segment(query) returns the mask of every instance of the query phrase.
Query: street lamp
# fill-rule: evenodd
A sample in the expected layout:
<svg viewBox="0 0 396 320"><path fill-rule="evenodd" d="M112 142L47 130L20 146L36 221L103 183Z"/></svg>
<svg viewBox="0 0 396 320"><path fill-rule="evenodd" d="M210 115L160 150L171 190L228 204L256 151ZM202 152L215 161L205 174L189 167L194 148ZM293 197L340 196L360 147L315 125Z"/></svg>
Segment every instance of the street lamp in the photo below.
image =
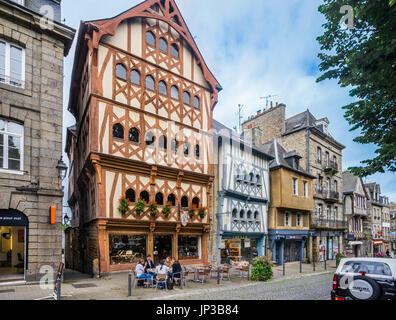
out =
<svg viewBox="0 0 396 320"><path fill-rule="evenodd" d="M64 219L64 224L69 225L70 219L67 214L65 214Z"/></svg>
<svg viewBox="0 0 396 320"><path fill-rule="evenodd" d="M59 160L56 168L58 169L59 175L58 175L61 180L64 180L66 176L68 168L66 164L63 162L63 158L62 156L60 160Z"/></svg>

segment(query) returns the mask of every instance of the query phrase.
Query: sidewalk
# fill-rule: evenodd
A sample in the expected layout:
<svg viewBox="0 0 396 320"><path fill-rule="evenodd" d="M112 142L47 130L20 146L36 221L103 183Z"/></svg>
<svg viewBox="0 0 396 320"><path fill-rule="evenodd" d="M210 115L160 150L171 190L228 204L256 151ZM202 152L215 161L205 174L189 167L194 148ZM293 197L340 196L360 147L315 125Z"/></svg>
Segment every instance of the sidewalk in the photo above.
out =
<svg viewBox="0 0 396 320"><path fill-rule="evenodd" d="M114 273L109 278L96 279L74 271L66 270L63 284L62 285L62 300L124 300L128 299L135 300L156 300L169 299L175 296L179 296L184 294L188 295L197 293L212 292L242 288L257 285L257 282L251 282L244 278L238 278L239 272L234 272L230 281L224 280L217 286L217 279L210 279L204 284L188 281L187 286L182 290L176 287L170 291L140 288L132 289L132 297L128 297L128 273L124 272L120 273ZM0 300L33 300L51 296L53 291L53 284L46 289L42 289L38 284L34 285L0 286ZM327 270L324 270L324 264L317 264L315 274L312 265L303 264L303 273L300 273L300 263L290 263L286 264L286 275L283 277L283 267L279 266L274 267L274 276L271 282L277 282L296 278L305 277L327 273L335 272L335 261L331 261L327 263Z"/></svg>

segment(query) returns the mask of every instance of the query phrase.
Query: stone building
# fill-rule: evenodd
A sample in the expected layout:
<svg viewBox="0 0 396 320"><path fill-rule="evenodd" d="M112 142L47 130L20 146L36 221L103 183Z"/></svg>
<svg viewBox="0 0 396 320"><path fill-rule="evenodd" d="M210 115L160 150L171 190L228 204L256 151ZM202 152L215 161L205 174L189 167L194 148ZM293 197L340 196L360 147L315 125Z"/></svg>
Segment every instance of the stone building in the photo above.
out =
<svg viewBox="0 0 396 320"><path fill-rule="evenodd" d="M390 215L391 223L391 233L392 249L395 253L396 249L396 204L392 202L391 205Z"/></svg>
<svg viewBox="0 0 396 320"><path fill-rule="evenodd" d="M226 264L226 247L230 249L231 261L250 261L253 257L253 252L256 248L260 256L265 255L268 242L268 226L267 222L270 187L269 174L269 163L273 158L260 147L253 145L251 141L244 139L236 132L226 127L219 122L213 120L214 137L215 173L214 198L217 198L217 219L212 222L217 226L217 239L211 238L216 241L217 257L218 263Z"/></svg>
<svg viewBox="0 0 396 320"><path fill-rule="evenodd" d="M243 123L243 131L250 131L259 129L256 135L261 133L261 143L267 143L276 138L281 145L287 150L294 150L301 156L300 167L317 178L314 184L314 206L311 221L312 237L309 241L310 260L313 255L316 260L325 258L330 260L335 259L337 253L343 249L343 242L346 226L342 211L342 152L345 147L331 136L329 129L329 122L327 118L317 120L308 110L286 119L286 106L282 104L276 104L252 117Z"/></svg>
<svg viewBox="0 0 396 320"><path fill-rule="evenodd" d="M287 152L276 139L264 145L263 149L275 159L270 163L270 191L271 196L268 220L269 236L269 247L272 256L272 260L281 265L285 262L289 262L304 261L309 255L307 243L310 235L310 217L312 213L313 203L313 181L315 178L300 167L301 156L294 151Z"/></svg>
<svg viewBox="0 0 396 320"><path fill-rule="evenodd" d="M68 129L67 152L71 163L69 197L69 204L73 212L73 228L68 231L66 248L67 266L87 273L102 274L123 270L130 270L140 259L150 254L156 262L168 256L178 258L182 264L206 264L211 262L208 249L212 215L213 158L212 115L221 87L208 68L174 0L148 0L112 18L81 22L73 70L69 109L76 119L76 126Z"/></svg>
<svg viewBox="0 0 396 320"><path fill-rule="evenodd" d="M352 256L359 257L366 256L368 243L367 242L369 234L365 228L366 222L368 218L368 206L369 196L364 186L362 179L353 175L351 172L343 172L343 210L348 226L348 232L346 236L346 241L345 245L348 256Z"/></svg>
<svg viewBox="0 0 396 320"><path fill-rule="evenodd" d="M68 53L74 37L75 31L60 22L61 11L60 2L50 0L8 1L0 0L0 7L0 282L9 281L36 281L40 279L40 270L42 266L50 266L56 270L62 259L62 227L63 191L59 172L62 150L63 88L63 59ZM45 19L40 13L42 7L52 8L54 21Z"/></svg>

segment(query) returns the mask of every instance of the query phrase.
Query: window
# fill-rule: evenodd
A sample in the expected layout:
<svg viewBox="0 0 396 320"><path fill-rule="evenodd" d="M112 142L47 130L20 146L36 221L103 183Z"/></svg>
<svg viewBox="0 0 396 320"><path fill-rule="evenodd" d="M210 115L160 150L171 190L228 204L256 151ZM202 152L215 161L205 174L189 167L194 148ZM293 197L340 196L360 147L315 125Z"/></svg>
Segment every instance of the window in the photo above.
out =
<svg viewBox="0 0 396 320"><path fill-rule="evenodd" d="M117 265L134 264L139 262L139 259L145 259L147 252L147 237L143 235L136 236L128 235L117 235L109 234L109 245L110 265Z"/></svg>
<svg viewBox="0 0 396 320"><path fill-rule="evenodd" d="M192 201L192 205L194 206L194 204L196 208L199 208L200 204L200 202L199 198L195 197Z"/></svg>
<svg viewBox="0 0 396 320"><path fill-rule="evenodd" d="M191 97L189 93L185 91L184 90L183 96L183 100L184 104L188 105L189 107L191 104Z"/></svg>
<svg viewBox="0 0 396 320"><path fill-rule="evenodd" d="M344 273L353 273L358 274L361 272L365 272L366 274L373 275L379 275L392 276L392 273L390 268L389 265L381 262L361 261L351 261L345 263L341 272Z"/></svg>
<svg viewBox="0 0 396 320"><path fill-rule="evenodd" d="M259 213L257 210L254 214L254 218L256 221L259 220Z"/></svg>
<svg viewBox="0 0 396 320"><path fill-rule="evenodd" d="M322 154L321 149L319 146L317 149L317 163L320 164L322 163Z"/></svg>
<svg viewBox="0 0 396 320"><path fill-rule="evenodd" d="M149 32L146 32L146 43L154 47L155 47L155 44L156 40L154 35L151 31L147 31Z"/></svg>
<svg viewBox="0 0 396 320"><path fill-rule="evenodd" d="M174 99L179 100L179 90L177 86L172 86L171 89L171 97Z"/></svg>
<svg viewBox="0 0 396 320"><path fill-rule="evenodd" d="M240 219L244 219L245 217L245 212L246 211L242 210L240 212Z"/></svg>
<svg viewBox="0 0 396 320"><path fill-rule="evenodd" d="M24 87L25 75L25 50L19 47L9 43L3 40L0 40L0 82L19 87Z"/></svg>
<svg viewBox="0 0 396 320"><path fill-rule="evenodd" d="M159 139L159 148L165 150L167 150L167 138L165 136L161 136Z"/></svg>
<svg viewBox="0 0 396 320"><path fill-rule="evenodd" d="M179 236L178 241L178 255L179 259L199 259L200 257L200 238L198 237L193 237Z"/></svg>
<svg viewBox="0 0 396 320"><path fill-rule="evenodd" d="M129 140L130 142L139 143L140 141L140 133L138 129L136 128L131 128L129 132Z"/></svg>
<svg viewBox="0 0 396 320"><path fill-rule="evenodd" d="M293 185L293 195L298 196L298 179L294 178L292 179L293 181L292 180Z"/></svg>
<svg viewBox="0 0 396 320"><path fill-rule="evenodd" d="M159 43L159 49L164 52L167 53L168 53L168 45L167 41L163 38L160 38Z"/></svg>
<svg viewBox="0 0 396 320"><path fill-rule="evenodd" d="M140 73L136 70L132 70L131 73L131 81L132 83L137 85L141 85L141 80Z"/></svg>
<svg viewBox="0 0 396 320"><path fill-rule="evenodd" d="M171 56L177 59L179 59L179 49L177 45L176 44L172 44L171 47Z"/></svg>
<svg viewBox="0 0 396 320"><path fill-rule="evenodd" d="M120 63L119 62L116 66L116 77L122 80L126 81L127 79L127 71L124 65Z"/></svg>
<svg viewBox="0 0 396 320"><path fill-rule="evenodd" d="M307 198L308 198L308 192L309 194L308 186L308 182L304 181L303 186L304 184L304 197Z"/></svg>
<svg viewBox="0 0 396 320"><path fill-rule="evenodd" d="M189 156L190 152L190 145L188 142L184 144L183 148L183 152L185 156Z"/></svg>
<svg viewBox="0 0 396 320"><path fill-rule="evenodd" d="M302 217L301 214L297 214L297 226L299 227L303 227L302 221Z"/></svg>
<svg viewBox="0 0 396 320"><path fill-rule="evenodd" d="M234 209L232 213L232 218L237 219L237 209Z"/></svg>
<svg viewBox="0 0 396 320"><path fill-rule="evenodd" d="M193 101L193 105L196 109L200 109L200 101L199 97L195 96L194 95Z"/></svg>
<svg viewBox="0 0 396 320"><path fill-rule="evenodd" d="M167 86L165 82L164 81L160 81L159 84L159 93L166 96L168 95L167 90Z"/></svg>
<svg viewBox="0 0 396 320"><path fill-rule="evenodd" d="M149 198L149 193L147 191L143 191L142 193L141 191L140 198L140 199L146 201L144 202L149 203L150 199Z"/></svg>
<svg viewBox="0 0 396 320"><path fill-rule="evenodd" d="M195 147L195 155L196 159L199 159L200 157L200 147L201 146L197 145Z"/></svg>
<svg viewBox="0 0 396 320"><path fill-rule="evenodd" d="M126 199L127 199L132 203L134 203L136 201L136 197L135 192L133 189L129 189L128 191L127 189L126 195Z"/></svg>
<svg viewBox="0 0 396 320"><path fill-rule="evenodd" d="M326 151L326 165L329 166L330 162L330 155L328 151Z"/></svg>
<svg viewBox="0 0 396 320"><path fill-rule="evenodd" d="M252 219L252 211L249 210L247 213L247 219L250 220Z"/></svg>
<svg viewBox="0 0 396 320"><path fill-rule="evenodd" d="M178 141L176 139L172 139L171 146L172 151L176 154L177 154L178 150Z"/></svg>
<svg viewBox="0 0 396 320"><path fill-rule="evenodd" d="M184 208L188 208L189 204L188 197L184 196L183 196L181 200L181 207Z"/></svg>
<svg viewBox="0 0 396 320"><path fill-rule="evenodd" d="M337 192L338 190L338 181L336 180L334 180L334 191Z"/></svg>
<svg viewBox="0 0 396 320"><path fill-rule="evenodd" d="M157 193L155 198L155 202L159 205L161 206L164 205L164 198L162 193Z"/></svg>
<svg viewBox="0 0 396 320"><path fill-rule="evenodd" d="M23 171L23 153L24 129L22 125L16 123L10 122L0 119L0 169L6 169L16 171Z"/></svg>
<svg viewBox="0 0 396 320"><path fill-rule="evenodd" d="M174 194L170 194L168 197L168 202L172 203L171 204L171 206L175 207L176 205L176 198Z"/></svg>
<svg viewBox="0 0 396 320"><path fill-rule="evenodd" d="M155 91L155 82L153 77L149 75L146 78L146 88L150 90Z"/></svg>
<svg viewBox="0 0 396 320"><path fill-rule="evenodd" d="M124 140L124 129L122 125L118 123L113 126L113 137L115 138Z"/></svg>
<svg viewBox="0 0 396 320"><path fill-rule="evenodd" d="M290 226L290 215L287 211L285 214L285 226L288 227Z"/></svg>
<svg viewBox="0 0 396 320"><path fill-rule="evenodd" d="M146 137L145 141L147 146L154 146L155 141L155 137L153 133L152 132L148 132L146 135Z"/></svg>

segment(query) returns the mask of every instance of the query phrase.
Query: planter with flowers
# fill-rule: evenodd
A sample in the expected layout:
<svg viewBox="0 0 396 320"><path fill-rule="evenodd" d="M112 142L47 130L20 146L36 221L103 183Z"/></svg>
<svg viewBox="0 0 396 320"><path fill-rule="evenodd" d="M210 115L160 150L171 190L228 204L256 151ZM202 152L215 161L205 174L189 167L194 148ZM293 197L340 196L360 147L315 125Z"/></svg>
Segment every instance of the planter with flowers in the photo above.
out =
<svg viewBox="0 0 396 320"><path fill-rule="evenodd" d="M380 253L376 254L376 257L381 258L387 258L389 257L385 254L383 253Z"/></svg>
<svg viewBox="0 0 396 320"><path fill-rule="evenodd" d="M197 209L196 205L193 205L193 206L189 208L189 212L188 213L190 218L192 219L196 216L197 210Z"/></svg>
<svg viewBox="0 0 396 320"><path fill-rule="evenodd" d="M171 202L167 202L164 206L162 211L162 215L166 218L169 218L171 214L171 206L172 206Z"/></svg>
<svg viewBox="0 0 396 320"><path fill-rule="evenodd" d="M146 206L146 202L144 200L140 199L141 200L137 201L135 208L135 213L137 216L141 216L144 212Z"/></svg>
<svg viewBox="0 0 396 320"><path fill-rule="evenodd" d="M198 216L199 215L201 219L203 219L207 216L208 212L207 214L207 209L203 207L204 208L199 208L198 212Z"/></svg>
<svg viewBox="0 0 396 320"><path fill-rule="evenodd" d="M151 217L156 218L158 217L160 213L158 209L158 204L156 202L152 201L150 201L148 206L150 215Z"/></svg>
<svg viewBox="0 0 396 320"><path fill-rule="evenodd" d="M336 256L336 266L338 267L342 259L347 258L349 257L344 253L338 253Z"/></svg>
<svg viewBox="0 0 396 320"><path fill-rule="evenodd" d="M251 276L251 280L254 281L270 281L273 275L272 267L272 263L270 259L264 256L262 257L258 257L253 259L252 261Z"/></svg>
<svg viewBox="0 0 396 320"><path fill-rule="evenodd" d="M130 204L131 204L129 200L125 197L121 197L119 200L119 204L118 209L120 213L124 215L129 209Z"/></svg>

